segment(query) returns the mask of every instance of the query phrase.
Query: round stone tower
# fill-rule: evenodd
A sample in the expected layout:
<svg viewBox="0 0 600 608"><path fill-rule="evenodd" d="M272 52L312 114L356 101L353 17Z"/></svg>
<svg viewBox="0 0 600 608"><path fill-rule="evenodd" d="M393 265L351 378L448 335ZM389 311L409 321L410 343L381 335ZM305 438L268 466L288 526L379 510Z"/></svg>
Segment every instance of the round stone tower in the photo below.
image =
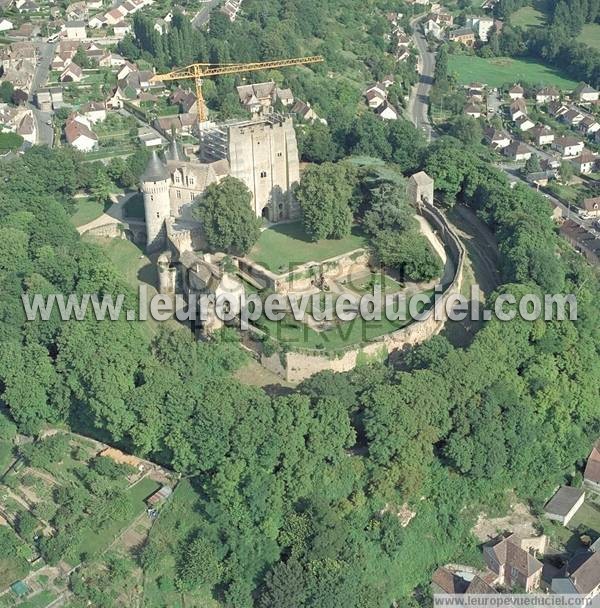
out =
<svg viewBox="0 0 600 608"><path fill-rule="evenodd" d="M170 215L170 200L169 195L170 175L166 167L160 159L156 151L153 151L146 168L141 177L141 190L143 194L147 237L147 249L152 250L164 246L165 234L165 221Z"/></svg>

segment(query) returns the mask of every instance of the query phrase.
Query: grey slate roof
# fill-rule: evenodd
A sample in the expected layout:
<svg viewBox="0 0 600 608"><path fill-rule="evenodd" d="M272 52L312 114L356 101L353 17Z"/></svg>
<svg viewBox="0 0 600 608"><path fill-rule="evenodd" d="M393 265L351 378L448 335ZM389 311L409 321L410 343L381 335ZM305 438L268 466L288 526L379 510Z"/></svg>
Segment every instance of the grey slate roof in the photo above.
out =
<svg viewBox="0 0 600 608"><path fill-rule="evenodd" d="M165 180L170 178L170 175L167 169L160 159L156 151L153 151L147 165L141 177L141 181L146 182L153 182Z"/></svg>

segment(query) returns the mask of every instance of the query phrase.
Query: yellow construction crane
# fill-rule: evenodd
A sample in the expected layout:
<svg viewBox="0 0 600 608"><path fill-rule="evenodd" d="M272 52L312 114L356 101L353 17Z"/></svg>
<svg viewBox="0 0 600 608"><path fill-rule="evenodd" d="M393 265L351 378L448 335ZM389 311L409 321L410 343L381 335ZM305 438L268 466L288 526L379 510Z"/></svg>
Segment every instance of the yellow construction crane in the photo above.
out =
<svg viewBox="0 0 600 608"><path fill-rule="evenodd" d="M317 63L325 61L322 56L306 57L263 62L228 64L215 64L197 63L163 74L156 74L151 78L151 82L160 82L187 79L193 79L195 83L199 122L207 121L207 116L202 89L202 79L208 77L279 68L284 67Z"/></svg>

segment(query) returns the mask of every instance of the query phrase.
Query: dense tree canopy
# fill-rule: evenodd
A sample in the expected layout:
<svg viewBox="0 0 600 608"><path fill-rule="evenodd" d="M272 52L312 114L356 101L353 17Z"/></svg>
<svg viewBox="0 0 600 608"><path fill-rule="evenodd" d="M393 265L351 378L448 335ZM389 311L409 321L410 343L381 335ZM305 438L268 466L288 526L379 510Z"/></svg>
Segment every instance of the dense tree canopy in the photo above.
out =
<svg viewBox="0 0 600 608"><path fill-rule="evenodd" d="M242 255L248 253L260 236L260 221L256 216L252 207L252 194L241 180L231 177L227 177L219 183L208 186L202 196L195 204L193 211L194 215L200 222L209 246L213 249Z"/></svg>

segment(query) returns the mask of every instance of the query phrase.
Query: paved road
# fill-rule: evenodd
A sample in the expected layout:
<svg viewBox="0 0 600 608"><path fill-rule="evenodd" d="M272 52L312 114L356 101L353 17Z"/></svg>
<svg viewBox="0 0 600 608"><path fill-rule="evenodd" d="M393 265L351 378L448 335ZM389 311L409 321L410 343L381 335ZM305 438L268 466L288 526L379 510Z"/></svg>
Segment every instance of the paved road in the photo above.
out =
<svg viewBox="0 0 600 608"><path fill-rule="evenodd" d="M434 80L435 60L435 53L429 51L427 42L420 26L424 16L419 16L411 21L411 26L413 29L413 39L419 53L419 81L413 89L409 103L409 111L411 120L416 127L422 130L426 135L429 141L435 136L430 122L428 113L430 92Z"/></svg>
<svg viewBox="0 0 600 608"><path fill-rule="evenodd" d="M37 143L41 145L48 145L50 148L53 144L54 132L51 122L52 118L52 113L48 112L43 112L36 108L33 104L35 94L39 89L44 87L47 81L51 63L55 53L56 43L41 42L38 45L40 57L34 73L29 102L29 107L33 110L33 114L36 122L36 129Z"/></svg>

